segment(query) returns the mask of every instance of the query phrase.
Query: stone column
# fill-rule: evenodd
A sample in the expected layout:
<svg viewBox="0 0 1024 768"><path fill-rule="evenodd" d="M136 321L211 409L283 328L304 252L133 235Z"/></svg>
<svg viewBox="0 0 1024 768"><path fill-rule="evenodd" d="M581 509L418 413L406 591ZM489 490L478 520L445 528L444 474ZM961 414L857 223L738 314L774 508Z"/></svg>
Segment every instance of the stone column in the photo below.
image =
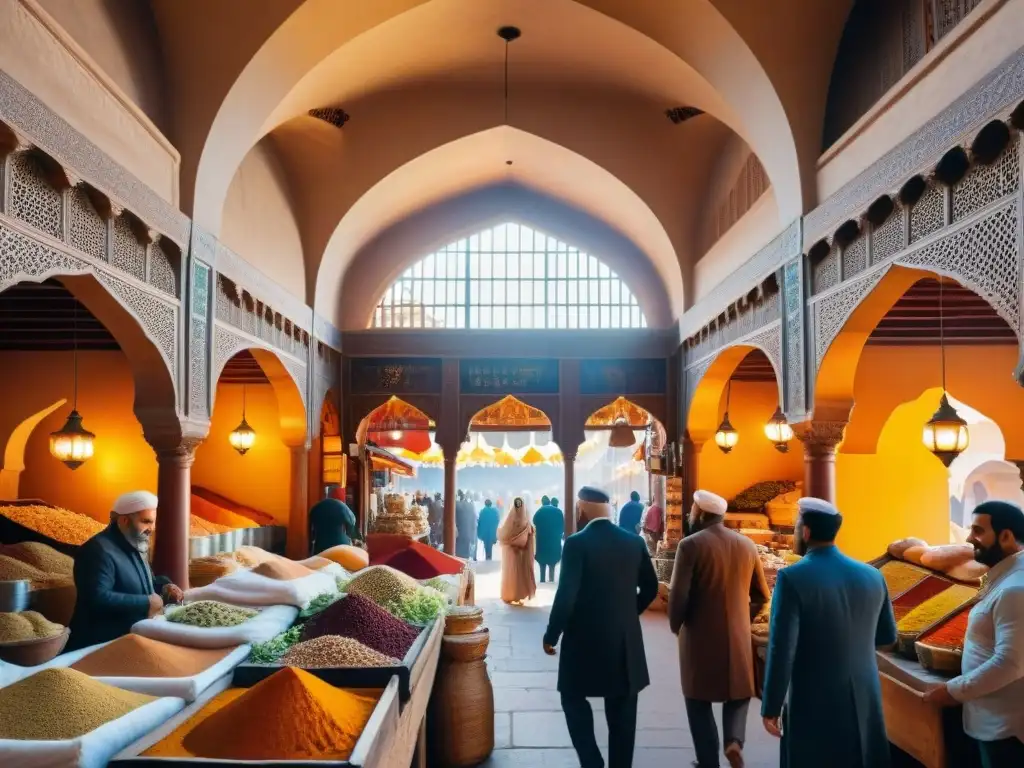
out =
<svg viewBox="0 0 1024 768"><path fill-rule="evenodd" d="M682 444L682 510L683 518L682 523L684 536L689 534L689 515L695 491L699 489L699 459L700 453L705 443L703 440L694 440L687 434L683 439Z"/></svg>
<svg viewBox="0 0 1024 768"><path fill-rule="evenodd" d="M309 510L308 496L309 480L309 447L305 445L290 446L290 492L289 517L286 550L288 557L295 560L302 560L309 557L310 549L308 516Z"/></svg>
<svg viewBox="0 0 1024 768"><path fill-rule="evenodd" d="M455 555L456 531L456 453L445 451L444 460L444 501L443 532L444 552L450 555Z"/></svg>
<svg viewBox="0 0 1024 768"><path fill-rule="evenodd" d="M832 503L836 501L835 459L837 449L843 440L847 421L811 421L794 426L794 433L803 443L805 463L804 495L823 499Z"/></svg>
<svg viewBox="0 0 1024 768"><path fill-rule="evenodd" d="M564 528L566 538L577 531L575 476L575 454L564 453L563 456L565 477L564 482L565 497L563 506L564 510Z"/></svg>
<svg viewBox="0 0 1024 768"><path fill-rule="evenodd" d="M157 494L159 501L155 544L152 559L153 574L170 578L173 583L184 589L188 588L190 509L191 484L190 471L195 455L195 450L201 441L186 439L176 446L156 449L158 465Z"/></svg>

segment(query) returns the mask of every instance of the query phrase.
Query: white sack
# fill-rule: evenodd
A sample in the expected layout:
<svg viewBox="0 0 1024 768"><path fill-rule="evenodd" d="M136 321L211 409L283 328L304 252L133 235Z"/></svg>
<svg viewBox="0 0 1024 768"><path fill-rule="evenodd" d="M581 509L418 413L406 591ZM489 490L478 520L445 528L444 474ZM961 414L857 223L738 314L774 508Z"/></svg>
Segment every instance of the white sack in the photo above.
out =
<svg viewBox="0 0 1024 768"><path fill-rule="evenodd" d="M242 606L262 606L291 605L301 609L306 607L312 599L324 593L336 594L338 590L335 576L328 572L317 572L294 580L277 580L244 570L240 570L217 579L209 585L188 590L184 595L186 603L202 600L216 600Z"/></svg>
<svg viewBox="0 0 1024 768"><path fill-rule="evenodd" d="M132 632L149 638L187 647L202 648L224 648L266 642L290 627L298 615L298 609L289 605L274 605L261 610L258 615L238 625L230 627L205 628L167 621L164 615L140 621L133 625Z"/></svg>

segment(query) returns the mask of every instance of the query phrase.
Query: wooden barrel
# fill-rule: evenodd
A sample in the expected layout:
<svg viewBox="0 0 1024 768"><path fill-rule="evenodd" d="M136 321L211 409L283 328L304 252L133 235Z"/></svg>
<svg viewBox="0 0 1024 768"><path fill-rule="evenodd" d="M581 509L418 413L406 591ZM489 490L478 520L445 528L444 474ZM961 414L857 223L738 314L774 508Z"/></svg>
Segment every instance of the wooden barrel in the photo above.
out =
<svg viewBox="0 0 1024 768"><path fill-rule="evenodd" d="M443 768L468 768L484 763L494 750L494 696L485 661L489 635L486 629L471 633L442 637L440 666L431 700L429 722L433 755L431 764Z"/></svg>

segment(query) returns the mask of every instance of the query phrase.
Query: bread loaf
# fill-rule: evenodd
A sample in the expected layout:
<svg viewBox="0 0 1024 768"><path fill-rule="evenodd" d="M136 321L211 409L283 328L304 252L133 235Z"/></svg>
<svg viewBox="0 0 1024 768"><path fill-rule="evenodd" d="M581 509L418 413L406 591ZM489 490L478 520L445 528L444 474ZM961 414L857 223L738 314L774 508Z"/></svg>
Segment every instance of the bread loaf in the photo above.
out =
<svg viewBox="0 0 1024 768"><path fill-rule="evenodd" d="M971 583L975 583L988 572L988 567L981 563L971 560L971 561L957 565L945 571L946 575L955 580Z"/></svg>
<svg viewBox="0 0 1024 768"><path fill-rule="evenodd" d="M904 559L904 554L906 550L912 547L928 547L927 542L917 538L905 538L893 542L889 545L887 550L889 555L897 558Z"/></svg>
<svg viewBox="0 0 1024 768"><path fill-rule="evenodd" d="M974 557L974 547L968 544L950 544L930 547L924 552L921 558L921 564L929 568L945 572L951 568L972 561Z"/></svg>
<svg viewBox="0 0 1024 768"><path fill-rule="evenodd" d="M916 564L921 566L923 554L929 549L926 545L914 545L905 549L902 553L901 557L904 561Z"/></svg>

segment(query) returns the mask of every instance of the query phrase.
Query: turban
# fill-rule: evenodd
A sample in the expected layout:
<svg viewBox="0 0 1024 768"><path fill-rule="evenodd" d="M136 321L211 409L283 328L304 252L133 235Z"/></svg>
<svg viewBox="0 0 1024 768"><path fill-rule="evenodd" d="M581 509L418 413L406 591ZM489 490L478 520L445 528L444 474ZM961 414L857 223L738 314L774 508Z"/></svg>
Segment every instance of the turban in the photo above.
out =
<svg viewBox="0 0 1024 768"><path fill-rule="evenodd" d="M839 512L835 505L823 499L812 497L806 497L798 499L798 508L801 513L808 512L829 515L838 515Z"/></svg>
<svg viewBox="0 0 1024 768"><path fill-rule="evenodd" d="M585 486L578 493L578 502L577 506L581 520L587 522L600 518L612 518L610 499L607 493L593 487Z"/></svg>
<svg viewBox="0 0 1024 768"><path fill-rule="evenodd" d="M135 491L123 494L116 500L112 510L113 514L118 515L128 515L140 512L146 510L156 509L158 505L158 497L150 492L144 491Z"/></svg>
<svg viewBox="0 0 1024 768"><path fill-rule="evenodd" d="M728 505L725 499L713 493L703 490L697 490L694 494L693 498L694 502L703 512L714 515L723 516L727 513Z"/></svg>

